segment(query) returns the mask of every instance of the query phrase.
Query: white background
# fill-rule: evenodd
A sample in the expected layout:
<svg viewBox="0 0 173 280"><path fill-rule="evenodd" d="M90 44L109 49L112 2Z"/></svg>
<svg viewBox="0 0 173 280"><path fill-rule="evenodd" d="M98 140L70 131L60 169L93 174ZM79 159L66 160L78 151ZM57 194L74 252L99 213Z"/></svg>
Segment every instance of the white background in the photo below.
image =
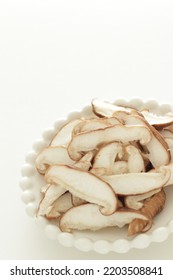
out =
<svg viewBox="0 0 173 280"><path fill-rule="evenodd" d="M25 207L20 198L21 192L19 188L20 170L25 158L25 154L31 149L33 141L39 137L44 129L53 125L54 121L67 115L69 111L79 109L88 104L93 97L100 97L111 101L119 97L130 98L136 96L145 99L155 99L161 103L173 103L173 4L171 0L120 1L112 0L99 1L53 0L0 0L0 142L0 191L0 259L133 259L173 259L173 234L166 241L160 244L152 244L149 248L142 250L134 250L124 255L112 253L103 256L95 253L83 253L71 248L64 248L56 242L48 239L44 234L25 213Z"/></svg>

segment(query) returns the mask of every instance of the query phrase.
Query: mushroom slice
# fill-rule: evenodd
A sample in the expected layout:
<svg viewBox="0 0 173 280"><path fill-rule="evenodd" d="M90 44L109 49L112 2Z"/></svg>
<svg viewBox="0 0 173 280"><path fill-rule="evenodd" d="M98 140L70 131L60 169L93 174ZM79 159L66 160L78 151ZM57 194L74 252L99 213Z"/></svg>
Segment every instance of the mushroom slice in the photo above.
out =
<svg viewBox="0 0 173 280"><path fill-rule="evenodd" d="M161 191L157 193L149 199L147 199L144 203L143 207L141 208L140 212L145 215L149 218L149 222L136 218L129 224L128 231L128 235L130 236L140 232L145 232L149 230L151 228L152 224L152 220L157 214L161 212L165 204L166 198L166 196L164 190L161 190Z"/></svg>
<svg viewBox="0 0 173 280"><path fill-rule="evenodd" d="M161 129L170 125L173 124L173 115L169 114L163 116L159 116L152 113L147 110L142 110L141 113L150 125L154 126L157 129Z"/></svg>
<svg viewBox="0 0 173 280"><path fill-rule="evenodd" d="M95 153L94 151L89 151L91 152L86 153L79 161L74 164L74 167L78 168L82 170L87 171L90 169L91 165L91 160L92 160ZM86 203L86 201L74 195L72 195L72 203L75 207L76 206Z"/></svg>
<svg viewBox="0 0 173 280"><path fill-rule="evenodd" d="M150 131L147 127L142 125L134 126L115 125L115 126L108 127L104 129L100 129L93 131L82 133L77 135L73 137L68 147L68 151L70 156L73 160L79 160L82 156L81 152L85 152L96 149L100 144L118 141L125 143L136 140L139 140L141 144L145 145L146 144L151 140L151 135Z"/></svg>
<svg viewBox="0 0 173 280"><path fill-rule="evenodd" d="M92 106L93 111L97 116L106 117L110 117L115 116L119 111L120 115L119 116L123 115L123 116L131 113L132 109L133 111L134 109L126 107L121 106L117 106L108 102L98 99L93 99L91 104Z"/></svg>
<svg viewBox="0 0 173 280"><path fill-rule="evenodd" d="M163 167L159 169L158 168L157 172L141 173L131 173L118 175L102 176L103 180L108 183L109 183L111 187L112 187L116 194L121 195L134 195L146 193L150 191L158 189L164 186L168 181L170 177L170 172L169 168L165 167Z"/></svg>
<svg viewBox="0 0 173 280"><path fill-rule="evenodd" d="M126 125L145 125L150 129L151 133L151 140L150 142L146 144L146 148L148 149L149 153L148 157L152 164L155 168L159 167L159 166L168 164L170 161L170 154L168 146L165 140L164 139L157 130L146 122L144 118L141 117L136 115L131 115L133 116L128 116L125 120Z"/></svg>
<svg viewBox="0 0 173 280"><path fill-rule="evenodd" d="M61 216L62 214L63 213L64 213L72 207L73 207L72 202L72 197L70 193L68 192L66 192L53 202L53 203L49 209L50 209L49 213L46 214L46 217L50 219L57 218Z"/></svg>
<svg viewBox="0 0 173 280"><path fill-rule="evenodd" d="M79 119L74 119L76 120L73 120L64 125L58 132L52 140L50 144L50 146L64 146L66 147L70 141L72 137L72 132L75 126L81 122L83 121Z"/></svg>
<svg viewBox="0 0 173 280"><path fill-rule="evenodd" d="M143 201L148 198L153 196L155 194L159 192L160 192L161 189L155 189L157 190L150 191L150 192L138 195L128 196L127 195L124 199L125 206L132 209L138 210L143 207Z"/></svg>
<svg viewBox="0 0 173 280"><path fill-rule="evenodd" d="M143 214L135 210L130 210L126 208L121 208L111 215L107 216L102 215L99 210L99 206L94 204L87 204L83 205L75 207L74 207L69 210L61 217L60 222L60 229L63 231L70 232L73 230L87 230L87 229L95 231L106 227L116 227L114 226L122 227L126 224L128 224L133 220L137 218L143 220L148 221L148 218Z"/></svg>
<svg viewBox="0 0 173 280"><path fill-rule="evenodd" d="M122 157L123 153L122 144L117 142L111 142L113 143L109 143L101 147L94 158L93 167L93 168L89 171L95 174L97 174L98 171L100 175L108 175L112 174L112 172L115 160L117 156Z"/></svg>
<svg viewBox="0 0 173 280"><path fill-rule="evenodd" d="M43 216L47 214L51 211L52 207L52 205L56 200L58 198L67 191L66 190L63 186L53 184L49 184L49 186L46 191L44 196L40 202L37 213L37 216Z"/></svg>
<svg viewBox="0 0 173 280"><path fill-rule="evenodd" d="M112 175L121 174L128 173L128 163L125 161L116 161L113 166L112 173Z"/></svg>
<svg viewBox="0 0 173 280"><path fill-rule="evenodd" d="M145 167L143 158L141 153L135 146L131 145L127 145L125 148L126 151L128 155L128 172L131 173L137 173L145 171Z"/></svg>
<svg viewBox="0 0 173 280"><path fill-rule="evenodd" d="M105 128L113 125L120 124L121 124L120 120L117 118L114 117L110 118L103 118L99 119L93 118L94 119L84 120L82 121L74 127L73 132L73 136L74 136L83 132L86 132L99 129Z"/></svg>
<svg viewBox="0 0 173 280"><path fill-rule="evenodd" d="M49 166L51 165L62 164L74 164L74 161L70 158L66 148L64 147L58 146L60 147L51 147L49 146L41 151L38 155L35 162L37 170L42 174L44 174Z"/></svg>
<svg viewBox="0 0 173 280"><path fill-rule="evenodd" d="M109 184L105 182L101 179L90 173L70 166L62 165L58 165L56 166L51 166L46 173L45 178L48 183L53 183L62 185L67 190L71 192L72 194L89 202L98 204L101 208L100 211L105 215L110 215L116 210L117 206L117 198Z"/></svg>

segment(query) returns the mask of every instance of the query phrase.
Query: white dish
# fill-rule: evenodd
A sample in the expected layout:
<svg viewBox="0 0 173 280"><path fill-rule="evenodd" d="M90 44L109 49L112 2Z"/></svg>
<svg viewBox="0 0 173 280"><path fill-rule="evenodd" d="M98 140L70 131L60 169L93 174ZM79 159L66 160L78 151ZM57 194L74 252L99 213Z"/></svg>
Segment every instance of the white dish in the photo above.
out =
<svg viewBox="0 0 173 280"><path fill-rule="evenodd" d="M134 248L142 249L148 247L153 242L161 242L167 239L167 238L173 231L173 205L172 201L173 195L173 190L172 186L166 187L166 194L167 198L164 210L154 219L154 223L151 229L147 232L132 238L127 237L127 228L120 229L116 228L112 228L101 230L94 232L87 231L68 233L62 232L55 223L42 217L36 218L35 215L40 198L40 188L44 183L44 178L35 170L35 159L39 151L40 151L49 144L53 136L67 121L82 117L89 117L94 116L91 109L91 106L85 106L81 112L73 112L69 114L66 120L57 121L53 128L47 129L43 132L41 139L34 142L33 146L33 150L26 155L26 162L22 168L22 178L20 182L20 185L22 189L22 199L26 206L26 211L28 215L32 217L35 221L46 233L49 238L57 240L63 245L67 247L71 247L73 246L82 251L88 251L93 250L101 254L105 254L111 251L121 253L125 253ZM172 112L172 107L167 104L159 105L156 101L152 100L144 102L139 99L134 99L127 101L118 98L113 104L120 105L129 105L139 109L148 109L157 114L163 115L168 112Z"/></svg>

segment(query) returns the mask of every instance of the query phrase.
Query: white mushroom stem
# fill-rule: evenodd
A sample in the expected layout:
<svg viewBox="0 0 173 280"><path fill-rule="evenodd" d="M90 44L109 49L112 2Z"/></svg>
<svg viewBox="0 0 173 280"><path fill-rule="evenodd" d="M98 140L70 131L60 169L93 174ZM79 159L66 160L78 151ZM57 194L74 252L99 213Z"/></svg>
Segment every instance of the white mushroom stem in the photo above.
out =
<svg viewBox="0 0 173 280"><path fill-rule="evenodd" d="M60 129L52 140L50 146L64 146L66 147L69 143L72 137L72 132L75 126L81 122L83 121L79 119L76 119L71 121L66 124Z"/></svg>
<svg viewBox="0 0 173 280"><path fill-rule="evenodd" d="M168 146L165 140L164 139L156 129L148 124L142 117L138 116L134 115L136 116L131 115L133 116L128 116L125 120L126 125L142 125L146 126L150 129L151 135L151 142L150 140L147 144L146 142L146 147L149 152L149 156L148 154L149 159L154 167L156 168L162 165L165 165L169 163L170 159L170 153L168 150Z"/></svg>
<svg viewBox="0 0 173 280"><path fill-rule="evenodd" d="M143 200L144 200L151 197L152 196L157 193L160 192L161 189L158 189L151 191L147 193L141 194L139 195L127 196L124 198L125 206L132 209L138 210L143 207Z"/></svg>
<svg viewBox="0 0 173 280"><path fill-rule="evenodd" d="M136 140L136 141L140 141L141 144L146 145L151 139L151 134L149 129L145 126L136 125L134 126L117 125L110 127L106 128L79 134L79 135L74 136L70 143L68 147L68 151L70 156L73 160L78 160L82 157L81 152L85 152L96 149L98 146L104 143L115 142L121 141L121 142L125 143Z"/></svg>
<svg viewBox="0 0 173 280"><path fill-rule="evenodd" d="M137 173L145 171L145 167L143 158L141 153L140 152L135 146L131 145L127 145L125 148L126 151L128 155L128 172L131 173Z"/></svg>
<svg viewBox="0 0 173 280"><path fill-rule="evenodd" d="M164 186L168 181L170 177L170 172L169 168L163 167L158 170L154 173L151 172L147 173L131 173L119 175L103 176L102 177L105 182L109 183L115 192L116 194L123 195L134 195L146 193L154 190L159 189Z"/></svg>
<svg viewBox="0 0 173 280"><path fill-rule="evenodd" d="M74 195L87 201L93 203L100 205L100 211L105 215L110 215L116 210L118 201L117 198L109 184L103 181L99 178L92 174L88 172L73 168L69 166L63 165L58 165L56 166L51 166L47 172L45 178L48 183L53 183L62 185L65 189L69 191Z"/></svg>
<svg viewBox="0 0 173 280"><path fill-rule="evenodd" d="M74 164L74 161L70 158L66 148L64 147L50 147L50 146L48 147L43 149L38 155L35 162L37 170L42 174L44 174L49 166L51 165L62 164Z"/></svg>
<svg viewBox="0 0 173 280"><path fill-rule="evenodd" d="M75 229L80 230L87 230L87 229L95 231L103 228L110 227L116 227L114 226L122 227L127 224L128 224L133 220L137 218L148 221L147 217L139 212L134 210L130 210L126 208L121 208L111 215L107 216L102 215L99 210L99 206L94 204L86 204L80 206L74 207L69 210L64 214L60 220L60 227L62 231L70 232Z"/></svg>
<svg viewBox="0 0 173 280"><path fill-rule="evenodd" d="M43 216L49 213L52 208L52 205L56 200L58 198L67 191L66 190L66 189L60 185L50 184L46 191L44 196L43 198L40 202L37 213L37 216Z"/></svg>

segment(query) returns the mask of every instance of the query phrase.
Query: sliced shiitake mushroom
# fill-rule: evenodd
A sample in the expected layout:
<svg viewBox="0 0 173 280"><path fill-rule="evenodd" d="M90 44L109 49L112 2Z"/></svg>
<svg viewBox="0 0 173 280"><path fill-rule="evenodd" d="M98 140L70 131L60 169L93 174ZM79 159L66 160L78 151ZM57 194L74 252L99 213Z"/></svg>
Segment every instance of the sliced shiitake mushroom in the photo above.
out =
<svg viewBox="0 0 173 280"><path fill-rule="evenodd" d="M66 124L60 129L52 140L50 144L50 146L64 146L66 147L70 141L72 136L72 132L74 128L77 124L81 123L83 121L80 119L76 119L71 121Z"/></svg>
<svg viewBox="0 0 173 280"><path fill-rule="evenodd" d="M135 125L128 126L122 125L116 125L114 126L108 127L104 129L100 129L93 131L82 133L77 135L73 137L68 147L68 151L70 156L73 160L79 160L82 156L82 152L85 152L96 149L98 146L104 143L108 143L116 141L120 141L124 143L125 143L136 140L140 141L141 144L146 145L151 139L151 133L149 129L145 126Z"/></svg>
<svg viewBox="0 0 173 280"><path fill-rule="evenodd" d="M128 229L128 235L131 236L137 233L141 232L145 232L149 230L151 228L153 219L157 214L161 212L165 204L166 198L166 196L164 190L161 190L161 191L155 194L150 198L145 201L143 206L140 210L140 212L148 217L149 219L150 220L146 221L136 218L132 221L130 223Z"/></svg>
<svg viewBox="0 0 173 280"><path fill-rule="evenodd" d="M126 126L127 125L145 125L150 129L151 135L151 141L150 141L146 144L146 148L147 148L149 153L148 155L149 159L154 167L156 168L162 165L165 165L169 163L170 159L170 154L168 146L165 140L164 139L156 129L147 123L145 119L139 116L135 115L136 116L133 115L129 116L125 119Z"/></svg>
<svg viewBox="0 0 173 280"><path fill-rule="evenodd" d="M63 163L61 164L74 164L74 162L69 156L67 149L64 147L59 146L55 147L50 147L50 146L48 147L43 149L38 155L35 162L37 170L42 174L44 174L49 166Z"/></svg>
<svg viewBox="0 0 173 280"><path fill-rule="evenodd" d="M150 125L154 126L155 128L159 130L172 124L173 124L173 115L169 114L163 116L159 116L154 114L153 113L148 111L149 110L142 110L141 113Z"/></svg>
<svg viewBox="0 0 173 280"><path fill-rule="evenodd" d="M153 190L159 189L164 186L167 183L170 178L170 172L169 168L165 167L162 167L155 172L151 172L145 173L147 172L139 173L131 173L118 175L102 176L103 180L108 183L109 183L111 187L112 187L116 194L121 195L132 195L143 194Z"/></svg>
<svg viewBox="0 0 173 280"><path fill-rule="evenodd" d="M112 174L112 172L115 160L118 154L121 158L123 153L122 144L117 142L113 142L102 146L96 154L94 158L92 169L89 171L91 172L97 175L97 174L104 175L108 175Z"/></svg>
<svg viewBox="0 0 173 280"><path fill-rule="evenodd" d="M66 192L66 189L63 187L59 185L53 184L49 184L48 188L47 188L43 197L41 201L40 202L37 213L37 216L42 216L46 215L50 212L52 208L52 204L63 194Z"/></svg>
<svg viewBox="0 0 173 280"><path fill-rule="evenodd" d="M72 200L72 195L68 192L66 192L53 202L51 206L49 207L49 211L46 215L47 218L50 219L54 219L59 217L68 210L72 207L73 207Z"/></svg>
<svg viewBox="0 0 173 280"><path fill-rule="evenodd" d="M128 168L128 172L131 173L137 173L145 171L145 167L144 162L142 155L142 154L135 146L131 145L126 145L125 149L127 154L128 154L128 164L127 162Z"/></svg>
<svg viewBox="0 0 173 280"><path fill-rule="evenodd" d="M120 120L118 118L112 117L110 118L104 118L98 119L96 118L84 120L82 121L74 127L73 132L73 136L74 136L83 132L87 132L95 130L104 128L118 124L121 124Z"/></svg>
<svg viewBox="0 0 173 280"><path fill-rule="evenodd" d="M105 182L101 179L90 173L70 166L62 165L55 166L51 166L48 170L45 176L46 181L49 183L59 184L63 186L67 190L71 192L72 194L89 202L97 204L101 206L100 211L105 215L110 215L116 210L118 201L116 196L109 184Z"/></svg>
<svg viewBox="0 0 173 280"><path fill-rule="evenodd" d="M159 192L160 192L161 189L157 189L143 194L137 195L126 196L124 199L125 206L132 209L138 210L143 207L143 201L146 199L151 197L155 194Z"/></svg>
<svg viewBox="0 0 173 280"><path fill-rule="evenodd" d="M104 101L101 100L96 98L97 99L93 99L91 103L93 111L97 116L102 117L111 117L116 116L123 117L131 113L134 109L126 107L121 106L117 106L108 102Z"/></svg>
<svg viewBox="0 0 173 280"><path fill-rule="evenodd" d="M150 125L154 126L157 129L161 129L170 125L173 124L173 114L171 113L169 113L163 116L159 116L152 113L147 110L138 111L134 108L129 107L125 106L117 106L108 102L97 99L94 99L92 102L92 108L94 113L98 116L110 117L114 116L118 116L122 118L122 119L128 115L132 114L136 114L144 117Z"/></svg>
<svg viewBox="0 0 173 280"><path fill-rule="evenodd" d="M128 224L136 218L148 221L148 217L135 210L131 210L126 208L121 208L111 215L107 216L101 214L99 210L99 206L91 203L90 203L88 204L87 204L75 207L72 208L65 213L60 220L60 229L63 231L70 232L75 229L80 230L87 230L87 229L95 231L106 227L116 227L114 226L122 227L126 224Z"/></svg>
<svg viewBox="0 0 173 280"><path fill-rule="evenodd" d="M95 153L95 151L91 151L87 153L81 158L81 159L74 164L74 167L78 168L82 170L87 171L89 170L92 164L91 163L92 160ZM86 203L86 201L85 200L78 197L74 195L72 195L72 204L75 206L81 205Z"/></svg>

